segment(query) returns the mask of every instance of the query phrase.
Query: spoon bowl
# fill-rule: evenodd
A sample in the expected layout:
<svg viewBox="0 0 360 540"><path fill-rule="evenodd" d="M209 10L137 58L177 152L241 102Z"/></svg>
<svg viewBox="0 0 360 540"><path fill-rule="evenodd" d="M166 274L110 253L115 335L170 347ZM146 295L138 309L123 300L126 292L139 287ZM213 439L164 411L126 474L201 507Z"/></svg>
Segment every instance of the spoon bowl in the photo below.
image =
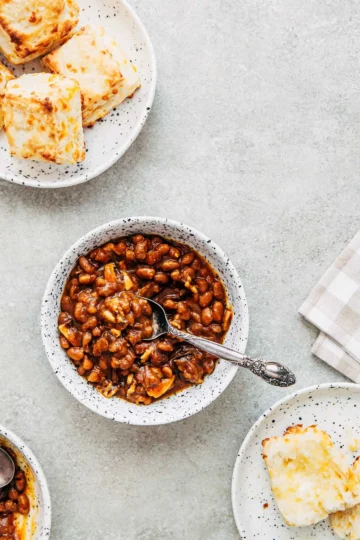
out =
<svg viewBox="0 0 360 540"><path fill-rule="evenodd" d="M13 479L15 475L15 465L13 460L9 454L4 450L0 447L0 490L10 484Z"/></svg>

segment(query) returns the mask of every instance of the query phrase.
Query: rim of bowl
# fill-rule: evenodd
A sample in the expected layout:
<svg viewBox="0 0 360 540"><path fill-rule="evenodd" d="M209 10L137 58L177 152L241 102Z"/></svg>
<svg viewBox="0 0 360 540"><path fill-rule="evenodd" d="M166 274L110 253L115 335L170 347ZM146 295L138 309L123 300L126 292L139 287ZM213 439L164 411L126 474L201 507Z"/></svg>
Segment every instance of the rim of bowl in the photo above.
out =
<svg viewBox="0 0 360 540"><path fill-rule="evenodd" d="M235 498L236 482L236 476L238 465L242 460L251 438L253 434L266 418L284 404L299 396L303 395L307 393L325 389L333 389L335 390L340 388L355 389L359 390L359 385L354 383L348 383L325 383L314 385L295 391L276 402L265 411L252 426L248 432L241 446L236 458L233 470L231 490L232 506L234 518L240 535L244 536L247 534L240 520L239 520L235 511L236 502Z"/></svg>
<svg viewBox="0 0 360 540"><path fill-rule="evenodd" d="M45 474L38 460L33 452L25 442L11 430L0 424L0 434L10 442L23 455L30 465L33 471L35 477L39 485L39 490L43 499L42 503L43 517L39 525L45 532L39 536L39 540L44 540L50 538L52 515L51 498Z"/></svg>
<svg viewBox="0 0 360 540"><path fill-rule="evenodd" d="M92 170L92 172L80 175L74 178L57 183L47 183L41 185L41 181L21 178L7 173L1 174L1 179L27 187L33 187L41 189L56 189L70 187L84 183L96 178L109 169L124 155L137 138L146 122L150 112L148 108L152 109L157 83L157 63L154 48L144 24L134 9L129 4L126 0L119 0L129 11L135 20L143 34L146 43L149 50L150 61L153 68L153 75L148 97L145 106L144 111L138 120L131 136L118 150L113 156L101 165Z"/></svg>
<svg viewBox="0 0 360 540"><path fill-rule="evenodd" d="M153 216L133 216L114 220L99 226L85 234L66 251L54 268L47 283L42 302L41 313L41 327L42 339L47 358L54 372L66 390L82 404L93 412L99 415L117 422L140 426L152 426L169 424L178 421L184 420L203 410L218 398L227 388L235 376L239 368L233 364L229 364L229 368L228 372L224 378L224 385L222 390L216 393L212 393L202 402L200 406L195 406L188 412L178 418L166 420L155 420L147 418L142 421L138 420L127 422L112 418L105 409L99 410L93 405L92 401L85 399L73 388L70 381L60 373L57 367L53 362L53 355L48 352L47 341L45 334L45 325L44 321L47 307L47 299L53 286L54 278L58 272L62 269L62 263L91 236L102 232L122 224L127 224L131 221L136 220L140 228L142 223L152 221L175 228L185 228L199 238L203 242L212 245L214 249L221 258L226 261L230 272L233 276L233 280L238 282L242 289L246 300L245 291L240 277L236 269L230 259L218 245L203 233L192 227L181 222L166 218ZM246 349L249 331L249 312L247 302L245 308L241 315L243 320L244 350ZM122 400L125 404L127 400ZM221 363L225 361L220 359Z"/></svg>

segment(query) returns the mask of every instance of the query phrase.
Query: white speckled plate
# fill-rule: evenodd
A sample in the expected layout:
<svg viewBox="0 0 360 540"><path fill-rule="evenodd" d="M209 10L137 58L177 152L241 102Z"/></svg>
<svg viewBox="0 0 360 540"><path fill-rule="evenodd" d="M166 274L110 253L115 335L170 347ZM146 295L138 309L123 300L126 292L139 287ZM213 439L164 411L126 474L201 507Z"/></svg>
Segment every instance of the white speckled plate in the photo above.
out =
<svg viewBox="0 0 360 540"><path fill-rule="evenodd" d="M136 425L153 425L164 424L184 419L202 410L217 398L231 382L238 368L230 363L223 360L219 361L213 374L205 378L205 382L147 406L139 406L117 398L107 399L99 393L79 375L59 343L58 328L57 322L60 309L60 300L67 277L80 255L87 253L96 247L121 237L138 233L160 235L170 239L188 244L204 256L218 272L224 283L234 311L234 317L225 342L228 346L233 347L241 352L245 351L248 335L248 309L244 290L238 273L228 258L214 242L195 229L183 224L163 218L151 217L135 217L121 219L104 225L90 232L82 238L67 251L55 268L47 285L42 305L41 322L43 341L48 358L56 374L64 386L82 403L95 412L116 421Z"/></svg>
<svg viewBox="0 0 360 540"><path fill-rule="evenodd" d="M96 177L109 168L124 154L141 131L152 106L156 84L156 62L152 45L142 22L125 0L78 0L81 9L79 27L89 23L102 25L108 33L117 37L122 47L127 53L131 61L137 66L143 86L137 91L132 99L128 99L92 128L85 128L85 135L87 146L86 160L82 163L72 166L63 166L10 158L6 137L4 131L0 131L0 178L20 184L41 188L60 188L82 183ZM15 68L6 63L18 76L23 73L44 71L38 60Z"/></svg>
<svg viewBox="0 0 360 540"><path fill-rule="evenodd" d="M272 494L267 470L262 457L262 440L268 437L282 435L287 427L301 423L306 427L314 423L329 433L335 443L347 456L350 464L360 453L352 454L348 449L349 429L360 438L360 387L354 384L339 383L316 386L299 391L278 402L261 416L251 429L239 451L234 470L232 486L232 501L235 518L242 540L307 540L316 539L326 540L338 538L332 531L327 519L312 527L298 528L288 527L281 517Z"/></svg>
<svg viewBox="0 0 360 540"><path fill-rule="evenodd" d="M5 427L0 426L0 443L4 444L13 450L21 467L24 471L28 481L29 489L31 489L29 496L31 509L29 515L25 518L18 516L19 538L21 534L21 540L46 540L50 538L51 522L51 503L49 491L44 473L38 461L28 446L16 435Z"/></svg>

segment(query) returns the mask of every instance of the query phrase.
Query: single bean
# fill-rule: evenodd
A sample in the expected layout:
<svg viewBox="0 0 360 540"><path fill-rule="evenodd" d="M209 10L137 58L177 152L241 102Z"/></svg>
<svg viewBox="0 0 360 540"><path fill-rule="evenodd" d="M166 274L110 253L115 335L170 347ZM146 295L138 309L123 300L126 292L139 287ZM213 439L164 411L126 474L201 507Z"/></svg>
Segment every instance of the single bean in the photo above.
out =
<svg viewBox="0 0 360 540"><path fill-rule="evenodd" d="M148 280L152 280L154 277L156 273L155 269L148 267L140 267L136 270L136 274L139 278Z"/></svg>
<svg viewBox="0 0 360 540"><path fill-rule="evenodd" d="M83 285L86 285L91 283L95 281L96 277L96 275L94 274L88 274L84 273L86 274L81 274L79 277L79 283Z"/></svg>
<svg viewBox="0 0 360 540"><path fill-rule="evenodd" d="M71 299L74 300L77 298L77 295L79 291L79 286L77 285L72 285L70 288L69 294Z"/></svg>
<svg viewBox="0 0 360 540"><path fill-rule="evenodd" d="M117 277L115 271L115 267L114 263L110 263L106 265L104 269L104 277L106 281L106 282L115 283L117 282Z"/></svg>
<svg viewBox="0 0 360 540"><path fill-rule="evenodd" d="M195 284L196 282L196 286L201 294L203 294L207 292L209 287L207 281L203 278L197 278Z"/></svg>
<svg viewBox="0 0 360 540"><path fill-rule="evenodd" d="M172 258L179 259L181 255L181 253L179 249L172 246L169 251L169 256Z"/></svg>
<svg viewBox="0 0 360 540"><path fill-rule="evenodd" d="M144 261L146 259L148 248L148 241L144 239L136 243L135 250L135 255L136 259L140 261Z"/></svg>
<svg viewBox="0 0 360 540"><path fill-rule="evenodd" d="M70 343L69 342L64 336L60 335L60 343L62 348L67 349L70 347Z"/></svg>
<svg viewBox="0 0 360 540"><path fill-rule="evenodd" d="M172 271L170 275L172 280L175 281L181 281L182 279L182 274L180 270L181 269L177 269L173 271Z"/></svg>
<svg viewBox="0 0 360 540"><path fill-rule="evenodd" d="M134 298L131 302L131 307L133 314L135 317L136 320L142 316L142 307L138 299L136 298Z"/></svg>
<svg viewBox="0 0 360 540"><path fill-rule="evenodd" d="M73 311L73 303L70 297L66 295L63 295L61 299L61 309L63 312L67 312L71 314Z"/></svg>
<svg viewBox="0 0 360 540"><path fill-rule="evenodd" d="M203 309L201 315L201 321L204 326L208 326L212 323L213 319L213 315L212 310L210 307L207 307Z"/></svg>
<svg viewBox="0 0 360 540"><path fill-rule="evenodd" d="M135 355L129 351L129 353L119 360L119 368L123 370L130 369L132 366L135 360Z"/></svg>
<svg viewBox="0 0 360 540"><path fill-rule="evenodd" d="M156 346L162 352L171 352L175 349L174 348L172 344L169 340L165 339L166 340L159 341Z"/></svg>
<svg viewBox="0 0 360 540"><path fill-rule="evenodd" d="M155 247L157 253L158 253L162 256L166 255L168 254L170 250L170 246L167 244L163 243Z"/></svg>
<svg viewBox="0 0 360 540"><path fill-rule="evenodd" d="M100 382L102 377L102 374L100 368L97 366L94 367L94 368L88 376L87 378L89 382L96 383Z"/></svg>
<svg viewBox="0 0 360 540"><path fill-rule="evenodd" d="M163 366L162 369L162 371L166 378L171 378L173 376L173 372L170 366Z"/></svg>
<svg viewBox="0 0 360 540"><path fill-rule="evenodd" d="M146 261L148 265L152 266L159 262L160 261L162 256L159 252L155 251L151 251L149 252L148 252L146 257Z"/></svg>
<svg viewBox="0 0 360 540"><path fill-rule="evenodd" d="M134 261L135 259L135 252L129 248L127 250L126 248L125 256L128 261Z"/></svg>
<svg viewBox="0 0 360 540"><path fill-rule="evenodd" d="M213 293L210 291L208 291L204 293L204 294L200 296L199 300L199 304L202 308L206 307L210 305L213 299Z"/></svg>
<svg viewBox="0 0 360 540"><path fill-rule="evenodd" d="M180 263L178 261L171 259L166 259L162 264L162 270L166 271L165 272L169 271L172 272L172 271L177 269L180 267Z"/></svg>
<svg viewBox="0 0 360 540"><path fill-rule="evenodd" d="M191 311L191 319L198 323L200 323L201 319L201 314L198 313L194 311Z"/></svg>
<svg viewBox="0 0 360 540"><path fill-rule="evenodd" d="M99 337L101 335L101 331L99 327L95 327L92 331L92 335L95 337Z"/></svg>
<svg viewBox="0 0 360 540"><path fill-rule="evenodd" d="M85 356L83 361L82 366L86 371L92 370L94 366L94 363L86 356Z"/></svg>
<svg viewBox="0 0 360 540"><path fill-rule="evenodd" d="M75 363L79 362L83 359L84 355L84 352L82 347L72 347L67 350L68 357L69 356Z"/></svg>
<svg viewBox="0 0 360 540"><path fill-rule="evenodd" d="M135 245L136 244L145 240L145 237L143 235L139 234L132 236L132 241Z"/></svg>
<svg viewBox="0 0 360 540"><path fill-rule="evenodd" d="M174 302L174 301L170 299L166 299L163 303L163 307L167 309L177 310L177 306L178 306L177 302Z"/></svg>
<svg viewBox="0 0 360 540"><path fill-rule="evenodd" d="M187 252L182 258L181 260L182 264L186 266L191 264L194 261L195 257L195 253L193 252Z"/></svg>
<svg viewBox="0 0 360 540"><path fill-rule="evenodd" d="M231 323L233 315L233 313L231 310L227 309L225 312L223 322L223 331L226 332L229 330Z"/></svg>
<svg viewBox="0 0 360 540"><path fill-rule="evenodd" d="M218 281L215 281L212 286L213 288L214 295L217 300L221 300L225 297L223 285Z"/></svg>
<svg viewBox="0 0 360 540"><path fill-rule="evenodd" d="M223 331L222 326L218 324L211 324L209 328L214 334L221 334ZM213 312L214 314L214 309Z"/></svg>
<svg viewBox="0 0 360 540"><path fill-rule="evenodd" d="M154 277L154 281L161 284L167 284L169 281L169 277L166 273L162 272L157 272ZM181 273L177 270L173 271L175 272L179 272L179 274ZM171 276L172 278L173 273L172 272Z"/></svg>
<svg viewBox="0 0 360 540"><path fill-rule="evenodd" d="M154 332L153 327L153 326L149 324L150 325L145 326L142 331L142 335L143 339L147 339L151 338Z"/></svg>
<svg viewBox="0 0 360 540"><path fill-rule="evenodd" d="M82 269L85 273L90 274L94 273L96 271L96 267L87 259L83 256L79 258L79 264Z"/></svg>
<svg viewBox="0 0 360 540"><path fill-rule="evenodd" d="M125 242L121 241L119 243L118 242L114 248L113 248L116 254L120 256L124 254L126 250L127 247Z"/></svg>
<svg viewBox="0 0 360 540"><path fill-rule="evenodd" d="M114 324L116 323L116 319L113 313L109 310L104 310L101 314L104 320L110 323Z"/></svg>
<svg viewBox="0 0 360 540"><path fill-rule="evenodd" d="M20 513L24 515L26 515L28 514L30 509L30 505L29 500L26 494L24 494L24 493L20 495L18 499L18 508Z"/></svg>
<svg viewBox="0 0 360 540"><path fill-rule="evenodd" d="M77 302L75 305L74 312L74 316L77 321L84 323L87 321L88 317L86 307L82 302Z"/></svg>
<svg viewBox="0 0 360 540"><path fill-rule="evenodd" d="M114 251L115 247L114 243L110 242L109 243L105 245L102 249L103 249L105 253L112 253Z"/></svg>
<svg viewBox="0 0 360 540"><path fill-rule="evenodd" d="M216 322L221 323L223 319L224 311L224 305L219 301L215 301L212 307L213 311L213 317Z"/></svg>

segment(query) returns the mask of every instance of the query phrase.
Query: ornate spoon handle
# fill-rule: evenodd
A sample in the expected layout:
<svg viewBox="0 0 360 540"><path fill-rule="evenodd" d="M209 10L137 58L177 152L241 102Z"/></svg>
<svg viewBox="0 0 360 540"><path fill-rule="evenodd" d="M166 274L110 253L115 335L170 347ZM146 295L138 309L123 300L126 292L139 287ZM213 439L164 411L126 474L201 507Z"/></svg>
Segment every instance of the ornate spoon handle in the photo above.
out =
<svg viewBox="0 0 360 540"><path fill-rule="evenodd" d="M276 386L285 387L294 385L296 381L295 375L285 366L277 362L267 361L259 359L253 359L236 351L230 349L220 344L189 334L182 332L171 326L169 326L169 332L182 340L191 344L200 349L213 355L228 361L240 367L246 368L269 384Z"/></svg>

